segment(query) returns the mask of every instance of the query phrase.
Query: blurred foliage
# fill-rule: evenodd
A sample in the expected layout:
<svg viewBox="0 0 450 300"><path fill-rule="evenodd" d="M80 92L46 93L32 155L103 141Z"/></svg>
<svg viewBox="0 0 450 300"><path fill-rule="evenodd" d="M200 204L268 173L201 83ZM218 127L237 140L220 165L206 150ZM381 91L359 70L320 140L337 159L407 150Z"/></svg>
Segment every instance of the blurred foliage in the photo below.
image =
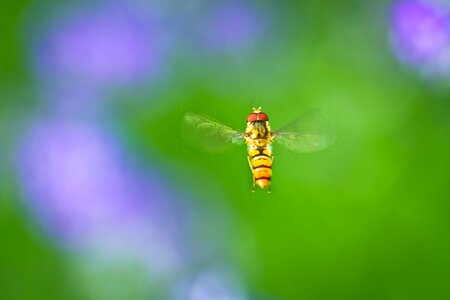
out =
<svg viewBox="0 0 450 300"><path fill-rule="evenodd" d="M248 57L237 57L219 54L206 57L195 54L175 62L173 77L165 80L155 90L139 89L115 94L105 118L125 140L131 155L142 158L143 162L159 166L163 174L172 180L174 188L214 207L220 208L224 200L236 216L232 240L226 252L238 262L238 268L250 290L277 299L446 299L450 292L450 244L449 240L450 154L450 92L442 83L428 81L398 63L390 52L387 34L388 1L347 1L331 2L325 1L306 1L273 5L279 9L275 17L279 27L268 33L264 45ZM243 147L224 154L207 155L190 146L181 139L179 131L183 115L188 111L208 114L235 128L244 128L246 117L252 106L261 106L270 115L272 127L277 128L315 107L326 107L338 120L339 140L329 149L319 153L304 155L293 154L274 144L273 194L262 191L251 193L251 178ZM3 299L79 299L82 292L73 285L70 258L43 236L23 209L13 173L2 167L0 187L0 229L3 239L0 249L0 288ZM13 81L24 83L29 76L23 69L23 50L19 45L20 19L27 2L1 3L0 12L2 44L0 56L9 58L0 61L2 87ZM13 109L20 120L1 121L2 127L8 129L25 119L27 107L20 100ZM12 99L2 99L0 110L13 106ZM12 145L18 137L5 139ZM12 146L1 146L8 150L9 159ZM9 134L2 129L2 138Z"/></svg>

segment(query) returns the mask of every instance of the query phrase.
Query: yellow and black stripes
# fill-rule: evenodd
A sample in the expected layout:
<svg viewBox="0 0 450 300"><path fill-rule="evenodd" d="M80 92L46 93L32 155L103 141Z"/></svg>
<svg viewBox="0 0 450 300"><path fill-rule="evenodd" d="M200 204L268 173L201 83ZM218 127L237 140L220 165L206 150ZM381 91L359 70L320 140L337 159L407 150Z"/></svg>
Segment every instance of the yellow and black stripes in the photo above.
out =
<svg viewBox="0 0 450 300"><path fill-rule="evenodd" d="M263 119L260 118L253 121L252 116L248 119L246 131L244 135L248 149L248 160L253 176L253 192L255 189L256 184L263 189L267 187L270 192L270 185L272 173L272 169L273 157L271 145L273 141L270 127L267 115L263 115ZM253 112L256 113L262 113L258 110Z"/></svg>
<svg viewBox="0 0 450 300"><path fill-rule="evenodd" d="M249 147L248 155L249 159L250 166L253 174L253 184L256 184L262 188L269 186L271 178L272 172L271 168L272 166L273 156L271 151L269 147Z"/></svg>

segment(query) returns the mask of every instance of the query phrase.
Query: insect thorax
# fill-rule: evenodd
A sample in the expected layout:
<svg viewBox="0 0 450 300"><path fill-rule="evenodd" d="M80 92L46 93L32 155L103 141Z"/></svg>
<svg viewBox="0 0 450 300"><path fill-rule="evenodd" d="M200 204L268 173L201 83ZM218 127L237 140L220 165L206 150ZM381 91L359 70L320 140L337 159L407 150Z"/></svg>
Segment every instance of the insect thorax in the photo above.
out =
<svg viewBox="0 0 450 300"><path fill-rule="evenodd" d="M248 122L246 132L245 134L246 138L246 143L250 146L261 147L265 147L272 142L271 131L268 121L258 121L254 122Z"/></svg>

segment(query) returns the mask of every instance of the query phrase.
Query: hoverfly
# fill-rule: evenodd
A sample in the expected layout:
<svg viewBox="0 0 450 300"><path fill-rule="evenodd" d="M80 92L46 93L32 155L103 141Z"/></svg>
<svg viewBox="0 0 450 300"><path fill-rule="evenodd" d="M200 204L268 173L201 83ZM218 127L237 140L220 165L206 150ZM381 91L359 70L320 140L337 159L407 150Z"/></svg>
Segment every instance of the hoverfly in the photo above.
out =
<svg viewBox="0 0 450 300"><path fill-rule="evenodd" d="M313 152L325 149L334 141L334 137L330 120L322 111L315 111L301 117L277 131L272 131L267 113L262 112L261 107L258 108L254 108L247 118L247 125L245 131L235 130L217 121L210 117L193 113L187 113L184 117L184 135L192 142L196 145L209 152L219 152L232 144L246 144L248 153L247 158L252 175L252 190L254 193L256 185L263 189L267 188L269 194L272 174L272 168L274 157L272 150L272 145L275 141L290 150L297 152L304 153Z"/></svg>

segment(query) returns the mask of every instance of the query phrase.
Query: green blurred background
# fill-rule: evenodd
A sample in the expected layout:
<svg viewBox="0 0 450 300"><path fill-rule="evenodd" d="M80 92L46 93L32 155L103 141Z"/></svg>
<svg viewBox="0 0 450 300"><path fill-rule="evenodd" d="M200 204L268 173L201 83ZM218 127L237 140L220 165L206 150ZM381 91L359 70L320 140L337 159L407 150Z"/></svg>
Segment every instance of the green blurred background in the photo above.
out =
<svg viewBox="0 0 450 300"><path fill-rule="evenodd" d="M169 182L170 189L177 193L191 195L193 204L226 211L226 230L229 238L220 254L228 258L246 291L243 299L448 299L450 294L450 183L450 92L445 75L437 79L426 78L414 67L402 65L394 54L389 41L389 1L309 1L253 2L272 19L271 28L265 30L263 41L243 55L223 51L206 55L175 49L169 74L156 83L106 93L107 100L100 120L120 136L128 155L140 158L138 163L156 168ZM29 16L36 3L20 0L0 3L0 228L2 239L0 249L0 294L2 299L111 299L110 295L100 290L123 285L136 288L135 293L115 294L117 299L146 299L164 297L139 293L142 278L129 270L112 279L102 272L93 276L79 266L79 256L61 246L38 225L26 205L16 167L16 149L31 119L48 115L47 104L41 105L38 95L39 83L29 66ZM270 116L272 128L279 128L303 113L318 107L326 107L337 120L338 139L328 150L311 154L294 154L274 144L275 159L271 195L262 190L251 194L251 176L247 165L245 147L214 155L206 154L185 142L180 135L181 118L188 110L210 115L235 128L243 129L252 106L261 106Z"/></svg>

